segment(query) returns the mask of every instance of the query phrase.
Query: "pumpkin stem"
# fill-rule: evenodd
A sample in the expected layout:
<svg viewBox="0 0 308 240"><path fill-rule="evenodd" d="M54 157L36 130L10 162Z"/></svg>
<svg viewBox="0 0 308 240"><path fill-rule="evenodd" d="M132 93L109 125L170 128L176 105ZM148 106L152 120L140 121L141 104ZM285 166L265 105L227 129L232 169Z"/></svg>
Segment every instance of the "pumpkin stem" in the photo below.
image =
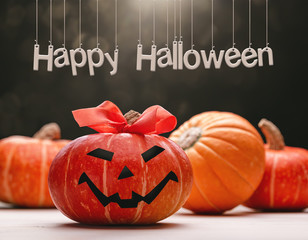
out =
<svg viewBox="0 0 308 240"><path fill-rule="evenodd" d="M39 139L43 139L56 140L61 138L61 131L59 125L56 123L51 123L44 125L40 130L33 135L33 138Z"/></svg>
<svg viewBox="0 0 308 240"><path fill-rule="evenodd" d="M283 137L280 131L277 126L272 123L273 122L266 120L268 119L262 119L259 123L258 125L265 137L267 144L268 142L269 148L269 149L276 150L283 150L285 146L284 138Z"/></svg>
<svg viewBox="0 0 308 240"><path fill-rule="evenodd" d="M198 127L191 127L180 136L177 142L178 145L184 150L185 150L191 147L198 141L202 134L202 129Z"/></svg>
<svg viewBox="0 0 308 240"><path fill-rule="evenodd" d="M140 113L133 110L131 110L124 115L124 116L127 121L128 124L131 125L138 120L141 115Z"/></svg>

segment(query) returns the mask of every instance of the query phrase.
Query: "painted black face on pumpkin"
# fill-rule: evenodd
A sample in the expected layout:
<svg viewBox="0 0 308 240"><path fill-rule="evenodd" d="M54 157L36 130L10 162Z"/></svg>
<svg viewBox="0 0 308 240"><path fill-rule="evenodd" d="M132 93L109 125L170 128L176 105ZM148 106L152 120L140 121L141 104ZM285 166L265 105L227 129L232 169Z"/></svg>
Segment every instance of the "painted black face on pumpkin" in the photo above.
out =
<svg viewBox="0 0 308 240"><path fill-rule="evenodd" d="M154 201L154 200L159 194L167 184L170 180L173 181L178 182L178 179L176 175L173 171L170 171L164 179L162 179L160 183L153 189L149 193L144 196L142 196L132 191L132 199L121 199L118 193L112 195L108 197L101 192L87 175L84 171L81 175L78 184L88 183L87 184L93 193L96 197L101 203L105 208L109 203L113 202L118 204L122 208L136 208L139 202L143 201L149 204ZM108 161L112 160L114 153L100 148L98 148L86 154L90 156ZM146 163L158 155L165 150L159 146L155 146L141 154L142 158ZM128 169L125 165L118 178L119 180L134 176L132 172Z"/></svg>

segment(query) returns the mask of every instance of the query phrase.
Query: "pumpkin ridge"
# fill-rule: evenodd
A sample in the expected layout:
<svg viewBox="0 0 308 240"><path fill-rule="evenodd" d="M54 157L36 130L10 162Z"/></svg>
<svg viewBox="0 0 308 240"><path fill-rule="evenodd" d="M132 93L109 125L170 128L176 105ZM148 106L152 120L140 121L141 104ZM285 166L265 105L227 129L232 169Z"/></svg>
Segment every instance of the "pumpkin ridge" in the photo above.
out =
<svg viewBox="0 0 308 240"><path fill-rule="evenodd" d="M296 191L294 195L295 197L292 202L292 205L294 205L298 200L301 187L302 183L302 181L300 181L300 175L297 175L298 182ZM302 161L299 161L299 163L302 169L305 174L305 175L307 179L307 171L305 169ZM300 157L299 159L301 159Z"/></svg>
<svg viewBox="0 0 308 240"><path fill-rule="evenodd" d="M180 174L180 179L179 181L181 185L181 190L178 195L177 200L178 198L178 202L173 209L169 212L167 216L171 216L176 210L177 212L178 205L180 204L181 194L183 191L183 183L182 178L183 180L183 175L182 173L180 161L179 161L177 157L176 160L178 164L177 164ZM169 147L169 148L173 154L176 154L176 150L173 145L169 144L167 144L165 145ZM169 143L167 139L164 139L164 143L165 142Z"/></svg>
<svg viewBox="0 0 308 240"><path fill-rule="evenodd" d="M205 202L206 202L215 209L219 212L221 212L221 209L217 207L214 203L211 202L204 192L201 191L199 185L195 179L194 178L194 183L197 189Z"/></svg>
<svg viewBox="0 0 308 240"><path fill-rule="evenodd" d="M200 190L200 188L197 180L194 176L194 180L193 180L196 187L202 197L204 201L208 203L208 204L214 208L219 212L221 212L220 208L218 208L215 204L211 202L204 192ZM199 152L198 152L194 149L197 154L200 155ZM214 173L215 175L217 174L215 173Z"/></svg>
<svg viewBox="0 0 308 240"><path fill-rule="evenodd" d="M185 123L190 123L188 128L195 127L199 127L203 130L205 130L215 128L219 128L224 126L216 126L216 124L222 121L228 120L232 120L234 119L234 115L236 116L235 114L231 113L232 114L228 113L227 112L228 116L219 116L215 118L211 117L208 117L197 121L199 122L194 124L188 121L191 121L189 120ZM244 130L248 132L250 132L255 135L255 134L259 132L256 131L253 131L253 128L251 129L252 131L247 130L249 129L241 128L241 125L239 125L235 127L230 126L230 128L236 128ZM250 124L246 119L240 118L237 117L237 119L241 121L244 120L248 123ZM200 117L203 114L197 115L191 118L191 119L195 118L197 119L198 115ZM204 125L206 126L202 128L200 125ZM179 128L185 127L184 126L185 122L184 124ZM263 143L262 139L260 139L262 141L262 145ZM180 130L182 129L178 129ZM188 130L187 128L186 130Z"/></svg>
<svg viewBox="0 0 308 240"><path fill-rule="evenodd" d="M262 139L258 137L259 136L255 134L257 133L251 129L251 131L246 128L243 128L243 127L239 125L235 126L227 126L229 125L222 126L218 126L213 124L210 126L208 126L205 128L206 130L222 128L225 129L235 129L246 132L246 133L251 135L252 136L253 136L258 139L258 141L262 142L262 145L263 143Z"/></svg>
<svg viewBox="0 0 308 240"><path fill-rule="evenodd" d="M249 159L252 157L248 155L237 146L237 145L230 142L226 140L222 139L218 137L210 136L203 136L203 138L209 138L216 139L216 140L224 142L232 146L232 148L236 149L237 151L238 149L239 154L240 154L246 158ZM199 142L207 146L207 144L206 143L202 141L202 137ZM234 167L239 171L235 166ZM261 179L260 180L261 182Z"/></svg>
<svg viewBox="0 0 308 240"><path fill-rule="evenodd" d="M142 215L142 211L145 205L145 203L144 202L140 202L137 207L136 209L136 213L134 217L134 220L131 222L134 224L138 222ZM147 172L145 171L143 171L143 175L145 183L145 187L146 191L144 192L148 192L147 189ZM141 162L141 166L144 166L144 168L148 168L147 167L144 163L144 161L141 156L140 160ZM145 145L146 145L145 142L139 141L138 142L139 150L142 143L144 143L144 149L146 148ZM146 193L142 192L142 196L146 195L144 194ZM139 207L141 207L140 211L139 208ZM144 187L144 182L143 185Z"/></svg>
<svg viewBox="0 0 308 240"><path fill-rule="evenodd" d="M6 202L13 202L14 199L12 194L10 185L8 181L9 178L8 177L11 166L11 164L15 150L16 150L17 146L12 145L11 152L8 154L9 158L7 158L6 165L7 165L3 175L4 182L3 180L3 185L6 190L5 194L6 200Z"/></svg>
<svg viewBox="0 0 308 240"><path fill-rule="evenodd" d="M231 119L231 120L235 117L231 116L221 116L214 118L212 117L207 119L207 118L202 119L199 121L203 124L208 126L213 125L217 122L219 122L225 120Z"/></svg>
<svg viewBox="0 0 308 240"><path fill-rule="evenodd" d="M40 178L40 192L38 200L38 205L41 206L44 200L45 183L44 180L46 177L45 173L44 175L47 157L47 146L46 148L47 142L43 141L41 143L41 157L42 161L41 161Z"/></svg>
<svg viewBox="0 0 308 240"><path fill-rule="evenodd" d="M107 186L107 166L106 168L107 163L108 162L104 161L104 171L103 184L103 188L104 194L108 195ZM109 223L112 224L114 223L110 215L110 205L109 205L104 208L104 210L105 216ZM111 135L106 144L106 145L109 150L110 146L110 145L113 139L114 138L118 135L114 134L112 135Z"/></svg>
<svg viewBox="0 0 308 240"><path fill-rule="evenodd" d="M195 186L196 190L200 196L201 200L205 202L209 205L212 207L210 208L216 209L217 212L222 212L222 210L215 205L207 196L205 192L201 191L201 190L200 186L198 182L196 182L196 174L195 174L193 179L193 186ZM190 151L191 153L188 155L192 155L192 154L199 157L200 158L204 158L198 153L200 152L195 151L193 147ZM188 199L189 201L189 205L191 205L191 208L187 208L191 210L192 210L194 205L195 204L191 203L190 199ZM185 205L186 206L187 206L186 202ZM207 164L206 161L205 164Z"/></svg>
<svg viewBox="0 0 308 240"><path fill-rule="evenodd" d="M232 164L225 160L222 156L217 153L210 147L204 144L199 143L199 144L208 149L212 152L217 156L233 170L252 190L254 190L253 186L239 173L237 168ZM209 164L209 165L211 168L213 167ZM234 195L236 195L235 192ZM215 171L214 168L213 170Z"/></svg>
<svg viewBox="0 0 308 240"><path fill-rule="evenodd" d="M221 126L216 126L212 128L208 128L207 130L217 129L222 130L228 130L242 132L249 135L250 136L251 136L257 140L263 146L263 143L262 138L261 140L258 136L257 137L255 133L248 131L245 129L243 129L239 127L235 127L227 126L229 127Z"/></svg>
<svg viewBox="0 0 308 240"><path fill-rule="evenodd" d="M202 136L203 131L205 131L210 128L207 127L208 126L215 126L216 121L215 118L211 117L208 117L204 119L203 119L199 117L203 114L200 114L193 117L189 120L184 123L183 124L178 130L174 132L170 135L170 139L172 139L176 142L178 142L179 138L186 132L191 128L199 128L202 130L201 135ZM226 116L221 116L217 117L218 121L226 120L234 118L231 114L231 116L224 117ZM189 121L193 119L195 122ZM203 127L202 126L202 125L206 125L206 127Z"/></svg>
<svg viewBox="0 0 308 240"><path fill-rule="evenodd" d="M308 182L308 174L307 170L303 161L301 161L301 165L305 174L305 176Z"/></svg>
<svg viewBox="0 0 308 240"><path fill-rule="evenodd" d="M241 197L240 197L229 189L230 188L226 186L219 175L217 174L215 170L208 162L209 161L206 161L209 167L212 171L213 173L221 183L225 190L232 195L237 198L241 199ZM199 154L202 158L202 156L198 151L197 149L193 149L197 152L198 156ZM216 153L209 147L208 147L210 151ZM218 157L220 157L219 154Z"/></svg>
<svg viewBox="0 0 308 240"><path fill-rule="evenodd" d="M269 192L270 196L270 207L274 208L274 198L275 182L275 172L277 164L277 156L279 155L275 155L275 156L273 160L273 165L271 171L270 184L270 188Z"/></svg>
<svg viewBox="0 0 308 240"><path fill-rule="evenodd" d="M299 193L301 188L301 182L303 181L300 181L300 175L297 175L297 178L298 182L296 191L294 195L295 196L292 203L293 204L297 201L299 197Z"/></svg>
<svg viewBox="0 0 308 240"><path fill-rule="evenodd" d="M301 162L301 166L303 170L303 171L305 174L305 176L308 182L308 176L307 169L306 169L303 161L301 159L300 164ZM301 184L301 181L300 182ZM295 201L294 200L294 202L295 202Z"/></svg>
<svg viewBox="0 0 308 240"><path fill-rule="evenodd" d="M68 169L71 158L72 152L73 147L74 149L74 144L69 151L69 152L67 160L67 164L65 172L64 183L64 192L65 200L67 204L67 205L71 211L76 217L76 218L80 218L79 217L73 209L69 201L67 194L67 177Z"/></svg>
<svg viewBox="0 0 308 240"><path fill-rule="evenodd" d="M235 118L240 121L244 121L250 124L247 120L241 117L240 116L233 113L227 112L215 112L218 113L217 115L213 117L214 116L208 116L211 112L206 112L204 113L199 115L200 118L202 115L202 118L200 121L202 123L207 125L211 125L216 122L219 122L225 120L232 120ZM203 117L203 114L206 115L208 115L205 117ZM198 115L197 116L194 117L197 117Z"/></svg>
<svg viewBox="0 0 308 240"><path fill-rule="evenodd" d="M210 136L203 136L202 139L201 137L199 142L204 143L202 144L206 144L201 140L204 138L210 138L218 140L226 143L230 145L235 149L240 151L241 149L241 148L231 142L224 139L218 138L220 137ZM249 158L251 157L246 154L241 152L241 154L247 157L248 158Z"/></svg>

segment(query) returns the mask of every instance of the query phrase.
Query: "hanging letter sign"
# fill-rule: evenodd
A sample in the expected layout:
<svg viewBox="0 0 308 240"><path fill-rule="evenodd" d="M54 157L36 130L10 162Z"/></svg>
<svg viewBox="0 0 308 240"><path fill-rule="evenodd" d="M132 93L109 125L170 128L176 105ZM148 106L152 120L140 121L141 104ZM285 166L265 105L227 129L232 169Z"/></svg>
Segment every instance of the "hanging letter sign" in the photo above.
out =
<svg viewBox="0 0 308 240"><path fill-rule="evenodd" d="M248 45L245 49L241 50L235 46L234 16L235 0L230 0L232 3L232 46L225 50L216 50L214 44L214 0L210 0L211 4L211 41L212 47L210 51L202 50L196 50L194 43L194 0L190 0L190 49L185 50L182 32L182 0L173 0L173 38L172 45L169 49L169 0L166 0L166 40L165 45L159 48L155 40L156 30L156 0L152 0L153 19L152 26L153 31L152 42L150 50L146 50L144 41L142 43L142 0L139 0L139 36L136 54L136 71L143 71L145 66L143 63L151 63L146 65L149 71L154 72L159 68L169 68L176 71L180 71L184 69L195 70L199 68L210 69L219 69L224 65L230 68L236 68L242 66L247 68L262 67L266 64L270 66L274 66L273 50L269 47L268 36L268 0L264 0L265 4L266 27L265 32L265 47L257 48L253 48L251 38L252 34L251 23L251 0L248 0L248 14L249 18L248 29ZM82 17L82 0L79 0L79 30L78 28L79 46L70 50L66 46L66 19L65 4L66 0L63 0L64 7L63 16L63 42L62 47L54 48L52 41L52 21L53 19L52 0L50 0L49 15L49 27L50 37L49 44L46 52L42 51L38 40L39 34L39 27L38 0L36 0L36 35L34 47L33 66L33 71L39 71L40 67L40 63L45 61L47 64L46 70L51 73L54 67L59 68L70 67L73 76L77 76L80 69L87 66L90 76L95 76L95 72L103 66L108 65L112 76L118 72L119 53L118 42L118 31L117 27L118 17L118 5L117 0L114 0L115 46L112 57L108 52L104 53L100 47L99 38L99 16L98 12L100 0L96 0L96 47L91 48L86 50L82 48Z"/></svg>

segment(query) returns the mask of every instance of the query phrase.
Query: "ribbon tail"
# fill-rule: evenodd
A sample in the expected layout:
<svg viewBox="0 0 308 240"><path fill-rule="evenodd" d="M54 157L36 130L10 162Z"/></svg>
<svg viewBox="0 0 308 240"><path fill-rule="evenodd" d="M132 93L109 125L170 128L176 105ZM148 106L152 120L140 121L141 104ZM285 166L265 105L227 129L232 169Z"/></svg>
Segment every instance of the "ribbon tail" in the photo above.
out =
<svg viewBox="0 0 308 240"><path fill-rule="evenodd" d="M105 133L109 132L114 133L121 132L125 125L127 125L127 122L119 108L116 105L109 101L105 101L100 105L96 107L76 110L72 112L74 117L74 118L80 127L84 127L86 126L91 128L98 132Z"/></svg>

